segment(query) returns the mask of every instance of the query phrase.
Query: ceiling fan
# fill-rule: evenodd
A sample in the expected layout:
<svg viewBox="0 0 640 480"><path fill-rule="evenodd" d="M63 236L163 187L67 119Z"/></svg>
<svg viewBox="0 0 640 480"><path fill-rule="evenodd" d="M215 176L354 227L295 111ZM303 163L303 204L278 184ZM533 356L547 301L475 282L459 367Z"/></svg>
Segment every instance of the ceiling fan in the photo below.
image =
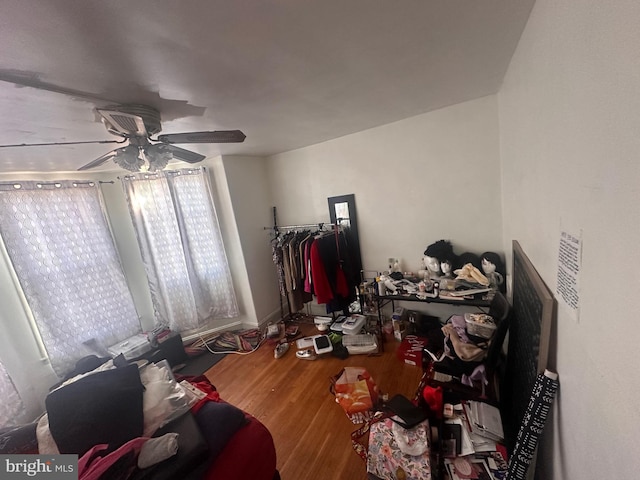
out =
<svg viewBox="0 0 640 480"><path fill-rule="evenodd" d="M150 171L162 170L173 158L189 163L197 163L205 159L204 155L175 146L174 144L194 143L242 143L246 137L241 130L226 130L180 133L159 135L156 139L151 137L161 131L161 114L155 107L139 104L115 104L94 109L100 116L104 125L111 134L122 138L118 140L106 140L0 145L0 148L35 146L49 146L83 144L102 144L111 143L126 144L99 157L78 169L85 170L97 167L112 159L117 165L130 171L139 171L143 169ZM79 98L83 98L104 103L104 99L92 94L62 87L39 80L38 75L22 72L0 70L0 81L12 83L20 87L29 87Z"/></svg>
<svg viewBox="0 0 640 480"><path fill-rule="evenodd" d="M97 167L112 159L119 166L127 170L135 172L144 169L151 171L162 170L173 158L189 163L197 163L205 159L204 155L175 146L174 144L191 143L242 143L246 137L241 130L225 130L168 134L160 135L156 139L150 138L161 131L161 120L159 111L150 106L135 104L126 104L122 105L113 105L102 108L96 108L96 112L102 117L102 122L111 134L122 137L122 140L103 140L76 142L63 142L5 145L0 147L47 146L94 143L127 143L127 145L115 149L80 167L80 171Z"/></svg>
<svg viewBox="0 0 640 480"><path fill-rule="evenodd" d="M111 159L121 167L131 171L140 171L146 164L149 171L162 170L173 158L189 163L197 163L205 159L204 155L175 146L174 144L191 143L241 143L247 138L241 130L231 130L192 132L160 135L154 139L150 138L161 131L160 114L157 110L150 106L134 104L110 106L96 109L108 131L113 134L123 138L122 142L128 142L128 145L115 149L79 168L78 170L87 170L101 165Z"/></svg>

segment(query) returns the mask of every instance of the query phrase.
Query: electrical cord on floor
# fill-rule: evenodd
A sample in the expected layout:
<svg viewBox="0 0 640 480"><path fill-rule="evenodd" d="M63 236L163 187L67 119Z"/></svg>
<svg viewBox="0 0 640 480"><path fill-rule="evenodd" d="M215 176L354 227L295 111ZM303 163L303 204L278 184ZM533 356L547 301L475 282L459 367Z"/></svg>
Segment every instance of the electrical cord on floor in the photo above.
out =
<svg viewBox="0 0 640 480"><path fill-rule="evenodd" d="M201 339L203 342L204 346L210 353L215 354L229 354L248 355L255 352L264 342L266 338L264 336L257 345L252 350L245 352L235 351L231 350L227 351L220 351L218 352L211 349L208 344Z"/></svg>
<svg viewBox="0 0 640 480"><path fill-rule="evenodd" d="M232 350L222 351L215 351L209 347L208 341L204 339L202 335L199 335L199 339L202 347L203 345L210 353L215 354L230 354L247 355L253 353L265 342L266 338L265 332L260 332L261 339L256 346L249 351L236 351ZM194 346L198 343L196 342L190 346L196 348L200 348L200 345ZM219 334L209 339L209 341L213 340L220 336Z"/></svg>

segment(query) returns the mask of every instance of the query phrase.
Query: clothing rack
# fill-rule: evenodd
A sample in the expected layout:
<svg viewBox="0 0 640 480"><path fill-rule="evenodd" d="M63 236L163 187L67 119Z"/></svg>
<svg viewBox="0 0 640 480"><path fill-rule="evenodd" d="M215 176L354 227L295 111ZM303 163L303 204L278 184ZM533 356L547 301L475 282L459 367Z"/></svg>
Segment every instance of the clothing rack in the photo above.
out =
<svg viewBox="0 0 640 480"><path fill-rule="evenodd" d="M343 219L338 219L338 224L321 222L304 224L290 225L278 225L277 220L277 208L273 205L273 226L267 227L263 227L263 230L270 230L275 238L279 236L282 230L315 229L322 232L325 228L332 229L341 227L339 222ZM285 316L282 295L279 295L280 299L280 310L282 314L282 320L299 320L297 317L301 315L299 312L293 313L291 303L287 294L285 294L288 310L288 315Z"/></svg>
<svg viewBox="0 0 640 480"><path fill-rule="evenodd" d="M322 228L326 226L332 227L336 224L330 223L319 222L321 223L293 225L280 226L282 225L275 225L271 227L264 227L264 230L289 229L308 228Z"/></svg>
<svg viewBox="0 0 640 480"><path fill-rule="evenodd" d="M325 227L330 228L334 228L337 224L320 222L320 223L307 224L291 225L275 225L271 227L263 227L264 230L271 230L276 235L282 230L310 229L314 228L322 231Z"/></svg>

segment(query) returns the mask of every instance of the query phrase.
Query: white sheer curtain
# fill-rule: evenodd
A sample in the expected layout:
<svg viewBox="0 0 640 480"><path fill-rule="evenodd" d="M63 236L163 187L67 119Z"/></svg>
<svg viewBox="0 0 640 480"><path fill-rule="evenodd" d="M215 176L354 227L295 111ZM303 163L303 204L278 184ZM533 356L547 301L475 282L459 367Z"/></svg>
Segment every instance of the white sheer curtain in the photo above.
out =
<svg viewBox="0 0 640 480"><path fill-rule="evenodd" d="M141 331L139 321L103 210L102 199L97 185L92 182L57 181L52 183L26 182L0 184L0 231L13 266L38 329L42 341L54 371L60 375L70 370L78 359L101 350Z"/></svg>
<svg viewBox="0 0 640 480"><path fill-rule="evenodd" d="M215 208L212 202L208 176L203 168L145 174L141 173L125 177L123 183L149 281L157 322L167 326L176 331L183 331L197 328L210 319L229 318L238 316L238 307Z"/></svg>
<svg viewBox="0 0 640 480"><path fill-rule="evenodd" d="M15 425L20 415L24 413L25 409L24 405L12 381L1 362L0 363L0 428Z"/></svg>

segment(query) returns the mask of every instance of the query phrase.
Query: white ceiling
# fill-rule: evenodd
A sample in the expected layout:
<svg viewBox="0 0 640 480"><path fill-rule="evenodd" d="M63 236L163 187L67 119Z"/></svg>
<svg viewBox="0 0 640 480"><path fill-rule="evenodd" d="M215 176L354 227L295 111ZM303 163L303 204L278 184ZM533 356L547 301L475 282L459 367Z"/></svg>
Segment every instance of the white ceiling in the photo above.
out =
<svg viewBox="0 0 640 480"><path fill-rule="evenodd" d="M117 139L108 133L92 109L112 103L145 103L161 110L164 133L229 129L240 129L248 136L243 144L180 145L208 156L223 154L269 155L299 148L497 92L535 0L228 0L224 1L112 0L1 0L0 15L0 77L25 76L78 94L71 96L0 81L0 144L13 144ZM94 145L0 148L0 172L73 171L115 146ZM100 170L117 168L110 160ZM91 101L81 93L97 98Z"/></svg>

